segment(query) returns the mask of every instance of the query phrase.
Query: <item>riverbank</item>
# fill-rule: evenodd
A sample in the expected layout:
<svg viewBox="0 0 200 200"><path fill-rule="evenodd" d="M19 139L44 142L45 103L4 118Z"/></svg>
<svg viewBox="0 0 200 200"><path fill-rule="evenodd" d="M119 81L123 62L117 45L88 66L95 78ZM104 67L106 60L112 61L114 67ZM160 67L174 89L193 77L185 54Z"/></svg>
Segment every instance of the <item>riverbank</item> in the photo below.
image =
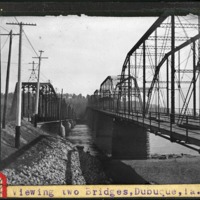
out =
<svg viewBox="0 0 200 200"><path fill-rule="evenodd" d="M21 137L21 145L20 149L14 148L14 143L15 127L13 122L9 122L6 129L3 133L3 137L2 141L4 150L3 159L0 165L2 174L6 174L8 185L65 185L69 184L71 185L98 184L100 180L101 184L106 184L110 183L103 171L97 158L91 156L84 152L83 150L79 149L68 140L59 136L56 134L50 134L40 129L34 127L28 122L24 121L22 122Z"/></svg>
<svg viewBox="0 0 200 200"><path fill-rule="evenodd" d="M26 121L22 121L21 138L21 145L20 149L14 148L14 143L15 127L13 122L8 124L6 130L3 131L2 143L3 147L3 160L1 163L1 170L7 177L9 185L50 185L59 184L66 185L89 184L93 185L100 184L183 184L200 183L200 171L199 167L200 163L200 156L183 155L168 155L163 156L155 155L147 160L118 160L107 157L100 153L96 154L90 134L85 137L85 140L80 139L80 135L83 134L80 130L88 131L88 129L82 125L77 125L71 132L69 137L71 140L61 137L56 134L46 132L38 128L34 128L33 125ZM74 138L72 138L72 134L74 134Z"/></svg>

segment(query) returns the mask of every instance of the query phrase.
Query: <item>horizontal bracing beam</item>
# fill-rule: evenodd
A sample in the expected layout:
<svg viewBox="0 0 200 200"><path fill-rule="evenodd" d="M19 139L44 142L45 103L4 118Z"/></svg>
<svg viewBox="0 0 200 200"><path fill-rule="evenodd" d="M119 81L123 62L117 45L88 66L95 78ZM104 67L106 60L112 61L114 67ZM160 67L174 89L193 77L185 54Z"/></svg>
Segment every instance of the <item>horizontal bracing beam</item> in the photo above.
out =
<svg viewBox="0 0 200 200"><path fill-rule="evenodd" d="M167 49L171 49L171 46L157 46L156 48L159 49L164 49L162 48ZM155 49L155 47L156 46L150 45L146 45L146 49ZM142 46L138 48L140 49L144 48L142 47Z"/></svg>
<svg viewBox="0 0 200 200"><path fill-rule="evenodd" d="M184 84L182 83L186 84L190 84L192 82L190 81L182 81L178 82L180 81L175 81L175 83L180 83ZM171 81L159 81L159 83L171 83ZM146 81L146 83L152 83L152 81Z"/></svg>
<svg viewBox="0 0 200 200"><path fill-rule="evenodd" d="M175 23L175 28L193 28L197 29L198 28L198 24L184 23ZM162 24L161 24L160 28L171 28L171 23L164 23Z"/></svg>
<svg viewBox="0 0 200 200"><path fill-rule="evenodd" d="M191 38L185 42L178 46L173 50L165 54L164 58L161 61L156 68L154 76L152 81L151 86L148 93L148 99L147 103L146 112L148 112L148 110L150 102L152 91L153 88L155 83L157 80L159 72L161 67L170 55L171 55L185 47L190 44L194 42L198 39L200 38L200 33L195 36Z"/></svg>
<svg viewBox="0 0 200 200"><path fill-rule="evenodd" d="M147 39L150 40L155 40L155 38L158 40L166 40L171 41L171 37L165 36L160 36L154 37L156 36L151 36ZM184 41L188 39L188 37L175 37L175 40L178 41Z"/></svg>

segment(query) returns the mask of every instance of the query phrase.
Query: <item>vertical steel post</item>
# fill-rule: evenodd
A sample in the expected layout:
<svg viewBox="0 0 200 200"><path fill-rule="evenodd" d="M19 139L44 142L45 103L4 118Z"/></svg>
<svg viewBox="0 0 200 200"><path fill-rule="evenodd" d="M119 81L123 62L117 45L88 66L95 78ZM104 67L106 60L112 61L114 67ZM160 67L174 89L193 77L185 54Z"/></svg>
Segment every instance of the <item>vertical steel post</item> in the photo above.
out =
<svg viewBox="0 0 200 200"><path fill-rule="evenodd" d="M52 90L51 101L51 116L53 120L53 92Z"/></svg>
<svg viewBox="0 0 200 200"><path fill-rule="evenodd" d="M193 116L196 117L196 49L195 40L193 43Z"/></svg>
<svg viewBox="0 0 200 200"><path fill-rule="evenodd" d="M47 121L47 116L48 118L47 113L47 104L48 98L47 100L48 95L47 97L48 90L47 92L47 87L46 85L44 94L45 96L45 121Z"/></svg>
<svg viewBox="0 0 200 200"><path fill-rule="evenodd" d="M23 86L22 89L22 120L24 118L25 114L25 86Z"/></svg>
<svg viewBox="0 0 200 200"><path fill-rule="evenodd" d="M30 121L30 87L28 85L28 121Z"/></svg>
<svg viewBox="0 0 200 200"><path fill-rule="evenodd" d="M151 130L151 111L149 114L150 126L150 132Z"/></svg>
<svg viewBox="0 0 200 200"><path fill-rule="evenodd" d="M6 122L6 118L7 104L7 100L9 88L9 85L10 71L11 55L12 45L12 29L10 32L10 39L9 46L8 61L7 68L6 83L5 94L4 103L3 118L2 124L2 128L5 128L6 124L5 126Z"/></svg>
<svg viewBox="0 0 200 200"><path fill-rule="evenodd" d="M145 56L146 52L145 45L145 40L143 43L143 117L145 117L145 109L146 95L146 54Z"/></svg>
<svg viewBox="0 0 200 200"><path fill-rule="evenodd" d="M52 108L51 110L52 106L51 105L52 101L51 103L52 99L52 91L50 87L49 100L49 109L50 119L51 121L52 113Z"/></svg>
<svg viewBox="0 0 200 200"><path fill-rule="evenodd" d="M172 123L170 123L170 139L172 142L173 138L172 127ZM172 114L170 112L170 119L172 119Z"/></svg>
<svg viewBox="0 0 200 200"><path fill-rule="evenodd" d="M156 103L156 115L158 115L159 111L159 73L157 77L157 82L156 87L157 85L156 90L157 90L156 93L157 91L157 96L155 94L155 96L156 101L155 99ZM155 31L155 70L157 66L157 28ZM156 98L157 97L157 100Z"/></svg>
<svg viewBox="0 0 200 200"><path fill-rule="evenodd" d="M180 114L180 109L181 111L180 106L180 51L178 51L178 94L179 108L179 116Z"/></svg>
<svg viewBox="0 0 200 200"><path fill-rule="evenodd" d="M166 90L167 98L166 96L167 100L167 113L169 116L169 61L167 57L167 61L166 64L167 62L166 73L166 77L167 75L166 79L167 85Z"/></svg>
<svg viewBox="0 0 200 200"><path fill-rule="evenodd" d="M172 53L171 58L171 123L175 123L175 53ZM175 18L173 14L171 17L171 51L174 51L175 47Z"/></svg>
<svg viewBox="0 0 200 200"><path fill-rule="evenodd" d="M39 99L38 106L38 110L37 123L41 118L41 112L42 114L41 109L41 91L39 91Z"/></svg>
<svg viewBox="0 0 200 200"><path fill-rule="evenodd" d="M32 104L32 116L34 112L34 101L35 103L34 98L34 91L32 87L32 95L30 96L32 96L31 100ZM33 120L35 119L31 119ZM33 122L34 121L32 121L32 122Z"/></svg>
<svg viewBox="0 0 200 200"><path fill-rule="evenodd" d="M186 116L186 144L188 141L188 116Z"/></svg>
<svg viewBox="0 0 200 200"><path fill-rule="evenodd" d="M128 79L129 77L128 82L128 114L130 114L131 104L131 96L130 92L131 88L131 81L130 76L131 78L130 69L130 57L129 55L128 66Z"/></svg>
<svg viewBox="0 0 200 200"><path fill-rule="evenodd" d="M59 114L60 126L61 128L62 116L62 111L61 113L62 109L62 101L63 89L61 91L60 103L59 110Z"/></svg>
<svg viewBox="0 0 200 200"><path fill-rule="evenodd" d="M134 80L135 86L134 85L135 89L135 111L136 113L137 104L136 99L137 101L137 95L136 97L137 93L136 87L137 73L137 54L135 50L135 82Z"/></svg>
<svg viewBox="0 0 200 200"><path fill-rule="evenodd" d="M50 89L48 85L47 90L47 122L49 120L50 114L50 108L49 110L50 104ZM59 113L59 108L58 111Z"/></svg>
<svg viewBox="0 0 200 200"><path fill-rule="evenodd" d="M40 97L40 111L41 109L40 114L40 120L43 121L43 88L41 88Z"/></svg>

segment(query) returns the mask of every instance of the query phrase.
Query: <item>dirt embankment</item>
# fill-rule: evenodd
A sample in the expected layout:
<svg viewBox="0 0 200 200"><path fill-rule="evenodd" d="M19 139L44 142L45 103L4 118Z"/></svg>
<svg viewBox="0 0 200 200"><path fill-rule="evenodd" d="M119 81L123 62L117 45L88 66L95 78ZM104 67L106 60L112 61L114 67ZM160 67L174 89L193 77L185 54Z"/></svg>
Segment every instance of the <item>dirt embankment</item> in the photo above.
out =
<svg viewBox="0 0 200 200"><path fill-rule="evenodd" d="M8 123L6 130L3 131L3 137L2 141L3 145L3 159L0 165L0 169L7 177L9 185L38 185L75 184L96 184L100 183L104 184L108 183L108 179L104 173L98 160L81 150L79 150L71 143L67 139L63 138L56 134L50 134L38 128L34 128L29 122L23 121L21 129L21 136L20 140L21 144L20 149L14 148L15 126L14 122Z"/></svg>
<svg viewBox="0 0 200 200"><path fill-rule="evenodd" d="M15 132L15 122L10 122L2 133L2 156L3 160L0 164L0 169L8 177L8 184L17 185L21 184L36 185L69 184L173 184L200 183L200 156L193 156L185 155L181 157L174 157L163 160L159 159L139 160L114 160L106 158L101 159L91 156L88 152L84 152L82 148L75 146L66 139L61 137L56 134L44 131L39 128L34 128L33 125L26 121L22 121L20 144L21 143L20 149L16 149L14 146Z"/></svg>
<svg viewBox="0 0 200 200"><path fill-rule="evenodd" d="M12 122L8 122L6 126L6 129L2 129L2 159L4 159L12 154L17 151L19 150L15 148L15 126L16 126L14 121L10 121ZM20 141L20 149L24 148L23 147L31 142L37 138L42 135L47 135L45 132L38 128L36 128L30 123L24 120L22 120L21 130Z"/></svg>

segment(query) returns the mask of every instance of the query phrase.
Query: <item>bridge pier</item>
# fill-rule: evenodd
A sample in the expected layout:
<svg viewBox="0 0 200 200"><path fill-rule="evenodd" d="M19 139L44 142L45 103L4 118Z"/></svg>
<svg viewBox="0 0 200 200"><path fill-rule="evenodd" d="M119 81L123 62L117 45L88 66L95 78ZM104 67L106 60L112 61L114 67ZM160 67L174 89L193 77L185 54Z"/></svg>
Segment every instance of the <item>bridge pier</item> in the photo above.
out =
<svg viewBox="0 0 200 200"><path fill-rule="evenodd" d="M149 150L149 141L148 135L145 129L142 127L127 121L121 120L117 118L116 118L113 125L114 129L113 128L112 143L112 156L113 158L122 159L144 159L148 158Z"/></svg>
<svg viewBox="0 0 200 200"><path fill-rule="evenodd" d="M133 123L128 121L122 120L119 118L99 112L91 109L88 113L88 124L93 131L93 135L96 146L103 152L108 155L112 155L113 158L118 159L147 159L149 150L148 134L144 128Z"/></svg>

